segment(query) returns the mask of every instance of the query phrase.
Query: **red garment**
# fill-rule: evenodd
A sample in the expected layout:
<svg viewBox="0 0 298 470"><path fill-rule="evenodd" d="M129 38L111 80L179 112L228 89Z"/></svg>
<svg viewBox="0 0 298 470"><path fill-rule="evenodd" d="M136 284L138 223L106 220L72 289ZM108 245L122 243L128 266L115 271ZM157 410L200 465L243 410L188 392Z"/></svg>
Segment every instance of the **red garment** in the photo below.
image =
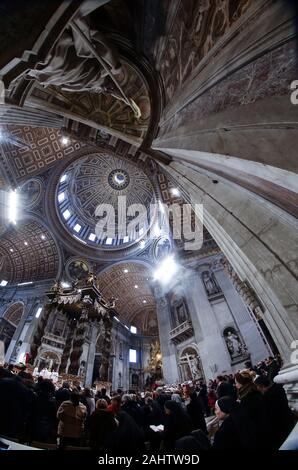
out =
<svg viewBox="0 0 298 470"><path fill-rule="evenodd" d="M25 364L28 365L29 363L30 358L30 354L27 352L25 355Z"/></svg>
<svg viewBox="0 0 298 470"><path fill-rule="evenodd" d="M217 398L215 393L213 392L209 392L208 395L208 404L209 408L213 409L215 406L215 405Z"/></svg>

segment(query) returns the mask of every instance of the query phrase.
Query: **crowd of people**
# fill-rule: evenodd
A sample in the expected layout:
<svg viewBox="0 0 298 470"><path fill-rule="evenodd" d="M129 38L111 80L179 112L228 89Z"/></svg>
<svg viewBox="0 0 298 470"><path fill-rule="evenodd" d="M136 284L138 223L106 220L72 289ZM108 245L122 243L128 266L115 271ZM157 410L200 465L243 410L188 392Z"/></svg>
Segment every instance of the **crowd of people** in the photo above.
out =
<svg viewBox="0 0 298 470"><path fill-rule="evenodd" d="M285 392L282 386L273 382L273 378L277 374L281 364L278 358L270 358L254 367L246 363L247 368L239 371L233 375L220 375L206 384L202 381L195 383L174 384L170 386L162 386L141 393L133 391L128 393L118 390L108 395L105 389L98 391L65 382L59 387L55 386L52 380L40 376L36 379L23 368L18 372L14 365L7 365L0 368L0 395L2 406L0 425L0 435L16 439L29 445L35 442L56 443L59 449L84 446L100 452L121 453L130 454L145 451L175 451L196 452L200 450L261 449L278 450L296 423L296 417L289 408Z"/></svg>

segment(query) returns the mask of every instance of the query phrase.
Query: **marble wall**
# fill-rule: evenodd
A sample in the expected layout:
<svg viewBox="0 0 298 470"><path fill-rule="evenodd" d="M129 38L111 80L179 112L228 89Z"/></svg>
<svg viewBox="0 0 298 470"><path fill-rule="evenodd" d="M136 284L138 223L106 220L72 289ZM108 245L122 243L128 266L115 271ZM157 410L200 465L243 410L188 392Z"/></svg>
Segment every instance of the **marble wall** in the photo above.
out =
<svg viewBox="0 0 298 470"><path fill-rule="evenodd" d="M155 57L158 61L157 66L164 82L166 99L167 102L172 99L175 93L184 85L196 66L224 34L245 12L251 4L253 0L241 0L237 1L229 0L206 0L202 1L194 0L184 0L177 2L172 2L167 11L167 34L156 44L155 51Z"/></svg>
<svg viewBox="0 0 298 470"><path fill-rule="evenodd" d="M184 265L184 275L171 287L173 292L177 289L184 292L194 331L193 336L176 344L175 348L176 360L178 365L181 354L190 347L195 348L198 352L202 369L202 374L205 379L212 378L221 373L231 373L245 367L245 362L249 360L254 364L270 355L271 351L265 339L261 334L247 307L235 289L229 278L220 264L221 254L192 261ZM230 330L239 340L240 349L230 353L226 337ZM216 288L209 294L203 280L203 275L206 271L213 274ZM180 369L176 380L183 380Z"/></svg>

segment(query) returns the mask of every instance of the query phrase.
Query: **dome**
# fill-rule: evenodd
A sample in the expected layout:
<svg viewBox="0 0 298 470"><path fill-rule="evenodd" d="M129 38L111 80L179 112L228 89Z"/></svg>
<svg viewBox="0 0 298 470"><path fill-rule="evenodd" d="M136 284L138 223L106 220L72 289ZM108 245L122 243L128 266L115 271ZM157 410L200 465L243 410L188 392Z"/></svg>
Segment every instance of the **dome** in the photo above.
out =
<svg viewBox="0 0 298 470"><path fill-rule="evenodd" d="M99 247L109 250L131 245L144 237L151 224L150 206L155 200L155 195L153 187L147 175L137 165L105 152L98 152L80 158L69 165L60 177L56 192L56 197L59 219L69 233L83 243L90 246ZM143 210L139 212L140 207L132 206L141 203ZM125 211L130 208L128 218Z"/></svg>

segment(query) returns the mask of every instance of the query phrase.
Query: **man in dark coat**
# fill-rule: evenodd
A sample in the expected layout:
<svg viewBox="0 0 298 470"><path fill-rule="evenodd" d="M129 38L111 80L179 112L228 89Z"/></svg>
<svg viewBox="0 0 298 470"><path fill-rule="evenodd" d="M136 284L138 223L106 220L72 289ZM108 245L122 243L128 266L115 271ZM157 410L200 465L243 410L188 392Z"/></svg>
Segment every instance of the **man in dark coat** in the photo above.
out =
<svg viewBox="0 0 298 470"><path fill-rule="evenodd" d="M264 376L260 376L255 379L255 384L257 388L263 395L263 397L267 415L267 419L269 420L268 427L268 431L270 435L269 441L273 450L278 450L287 437L289 435L295 424L295 417L288 405L287 397L282 385L270 382L269 378Z"/></svg>
<svg viewBox="0 0 298 470"><path fill-rule="evenodd" d="M191 391L189 394L189 402L186 406L187 412L192 422L193 429L196 430L201 429L205 434L209 434L207 432L206 423L203 410L200 400L195 391Z"/></svg>
<svg viewBox="0 0 298 470"><path fill-rule="evenodd" d="M0 378L0 401L2 405L0 421L0 434L3 435L14 438L23 439L25 435L27 424L32 411L32 408L35 397L35 393L25 385L20 377L16 375L12 375L12 377Z"/></svg>
<svg viewBox="0 0 298 470"><path fill-rule="evenodd" d="M217 381L218 385L216 391L218 399L224 396L229 396L234 399L236 398L236 392L232 384L228 382L227 382L225 377L220 375L220 376L217 377Z"/></svg>
<svg viewBox="0 0 298 470"><path fill-rule="evenodd" d="M89 421L90 433L90 445L93 450L100 451L110 451L113 447L113 442L115 438L117 430L117 424L113 414L107 410L107 404L106 400L98 399L96 403L96 410L92 414Z"/></svg>
<svg viewBox="0 0 298 470"><path fill-rule="evenodd" d="M71 394L70 387L68 382L63 382L62 387L56 391L55 395L57 408L58 410L62 402L70 400Z"/></svg>
<svg viewBox="0 0 298 470"><path fill-rule="evenodd" d="M267 364L268 370L268 378L272 383L275 376L278 375L279 369L280 371L280 366L272 356L271 355L268 359L268 366Z"/></svg>

